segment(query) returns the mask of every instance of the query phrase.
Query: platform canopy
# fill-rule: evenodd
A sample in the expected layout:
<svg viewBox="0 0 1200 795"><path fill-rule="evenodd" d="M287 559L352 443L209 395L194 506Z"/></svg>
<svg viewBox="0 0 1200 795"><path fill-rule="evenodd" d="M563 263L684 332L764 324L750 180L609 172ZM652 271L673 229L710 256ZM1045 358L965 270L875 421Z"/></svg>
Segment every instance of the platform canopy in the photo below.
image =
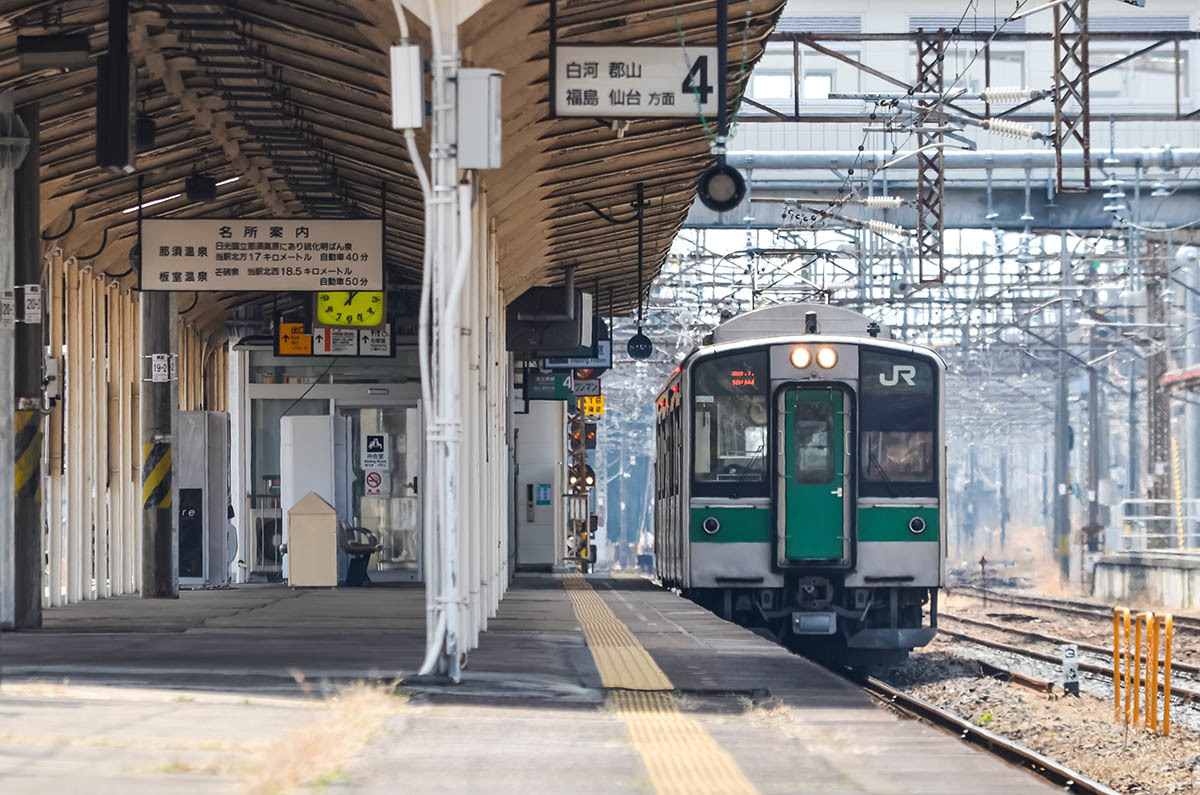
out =
<svg viewBox="0 0 1200 795"><path fill-rule="evenodd" d="M137 113L155 122L155 143L138 154L136 172L117 176L95 167L97 58L107 51L108 3L95 0L9 3L0 30L0 89L12 92L17 105L40 103L43 237L49 245L127 283L137 278L130 256L135 240L139 179L145 217L380 217L386 185L388 275L392 285L417 281L422 261L423 203L400 133L391 130L387 50L400 37L391 2L361 0L235 0L226 3L144 2L131 5L129 47L136 68ZM645 282L656 273L691 204L696 176L708 161L714 121L632 119L627 125L600 118L551 119L548 110L549 2L496 0L482 4L459 29L465 64L503 70L504 167L482 175L495 220L502 286L511 298L532 285L561 282L564 266L575 264L580 285L591 289L599 279L600 309L607 312L610 293L620 310L634 304L637 242L635 224L610 225L585 205L586 201L620 219L630 216L635 183L644 182L646 199ZM715 3L655 0L558 1L557 28L559 43L713 45L716 41ZM782 6L782 1L730 3L729 98L736 101ZM18 56L18 36L86 34L91 49L85 66L24 71ZM189 323L221 335L228 315L240 305L278 301L272 294L213 293L180 302ZM211 176L219 185L215 202L190 202L183 184L192 175ZM410 20L414 37L429 49L423 2Z"/></svg>

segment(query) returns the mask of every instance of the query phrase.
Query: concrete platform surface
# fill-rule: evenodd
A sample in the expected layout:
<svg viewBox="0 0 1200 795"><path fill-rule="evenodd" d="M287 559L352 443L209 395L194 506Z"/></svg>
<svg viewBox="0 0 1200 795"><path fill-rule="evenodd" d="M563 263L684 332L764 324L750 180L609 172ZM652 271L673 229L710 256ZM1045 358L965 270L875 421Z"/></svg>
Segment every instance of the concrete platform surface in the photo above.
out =
<svg viewBox="0 0 1200 795"><path fill-rule="evenodd" d="M590 578L593 589L678 689L667 697L676 716L632 715L604 689L563 583L546 575L517 577L457 686L411 680L424 645L424 593L419 587L297 592L281 586L247 586L230 590L190 592L170 602L121 598L48 611L45 630L0 636L0 792L279 792L316 789L351 792L667 792L663 771L688 762L688 743L703 743L728 760L742 787L700 786L696 792L1001 793L1051 791L1044 783L928 727L895 718L851 683L642 579ZM680 735L661 734L670 720L687 729Z"/></svg>

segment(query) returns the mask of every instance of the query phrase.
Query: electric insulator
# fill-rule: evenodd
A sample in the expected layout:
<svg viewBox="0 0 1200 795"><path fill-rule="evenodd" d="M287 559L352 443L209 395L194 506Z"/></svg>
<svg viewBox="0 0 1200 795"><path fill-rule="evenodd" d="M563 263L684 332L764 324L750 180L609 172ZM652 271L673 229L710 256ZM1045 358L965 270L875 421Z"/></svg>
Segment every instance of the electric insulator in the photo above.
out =
<svg viewBox="0 0 1200 795"><path fill-rule="evenodd" d="M893 209L901 207L905 201L899 196L873 196L863 199L863 204L868 207L879 209Z"/></svg>
<svg viewBox="0 0 1200 795"><path fill-rule="evenodd" d="M868 220L864 223L869 230L881 235L900 236L904 236L904 230L897 225L877 220Z"/></svg>
<svg viewBox="0 0 1200 795"><path fill-rule="evenodd" d="M1042 133L1036 130L1032 126L1010 121L1005 119L992 118L982 121L982 128L997 134L1020 139L1039 139L1045 137Z"/></svg>
<svg viewBox="0 0 1200 795"><path fill-rule="evenodd" d="M995 87L989 86L980 92L980 98L987 103L996 104L1015 104L1033 99L1035 93L1033 89L1016 86L999 86Z"/></svg>

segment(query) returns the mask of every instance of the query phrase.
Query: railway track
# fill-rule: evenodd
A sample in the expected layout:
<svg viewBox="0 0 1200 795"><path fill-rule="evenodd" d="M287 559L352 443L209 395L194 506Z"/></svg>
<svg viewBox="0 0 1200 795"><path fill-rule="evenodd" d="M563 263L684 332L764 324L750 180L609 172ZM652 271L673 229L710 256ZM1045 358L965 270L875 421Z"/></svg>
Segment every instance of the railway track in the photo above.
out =
<svg viewBox="0 0 1200 795"><path fill-rule="evenodd" d="M1025 647L981 637L965 632L939 627L939 633L954 638L978 645L1060 666L1062 661L1060 656L1046 653ZM1108 655L1108 665L1101 665L1082 660L1078 662L1079 670L1105 678L1111 682L1113 676L1111 651L1103 650L1092 652ZM1200 704L1200 690L1183 686L1173 681L1170 690L1170 695L1182 702L1193 704ZM1077 643L1081 649L1091 650L1100 648ZM1158 685L1159 692L1164 692L1164 684L1161 680ZM1173 672L1179 668L1173 664L1172 668ZM1196 666L1188 666L1191 670L1196 670Z"/></svg>
<svg viewBox="0 0 1200 795"><path fill-rule="evenodd" d="M899 711L932 724L1010 763L1021 767L1061 788L1065 792L1101 795L1117 795L1114 790L1044 756L1022 745L972 723L934 705L900 691L874 677L865 677L859 680L868 693Z"/></svg>
<svg viewBox="0 0 1200 795"><path fill-rule="evenodd" d="M947 589L951 594L964 593L989 600L1027 607L1047 609L1059 612L1086 617L1103 619L1112 622L1112 608L1092 602L1076 599L1018 594L985 589L972 585L957 585ZM1200 632L1200 618L1193 616L1174 615L1175 630L1184 629Z"/></svg>
<svg viewBox="0 0 1200 795"><path fill-rule="evenodd" d="M958 616L941 611L939 617L963 624L1022 637L1031 640L1040 641L1057 645L1074 644L1079 650L1106 657L1111 661L1112 652L1110 648L1040 632L972 618ZM1173 660L1171 667L1173 673L1186 673L1200 679L1200 665Z"/></svg>

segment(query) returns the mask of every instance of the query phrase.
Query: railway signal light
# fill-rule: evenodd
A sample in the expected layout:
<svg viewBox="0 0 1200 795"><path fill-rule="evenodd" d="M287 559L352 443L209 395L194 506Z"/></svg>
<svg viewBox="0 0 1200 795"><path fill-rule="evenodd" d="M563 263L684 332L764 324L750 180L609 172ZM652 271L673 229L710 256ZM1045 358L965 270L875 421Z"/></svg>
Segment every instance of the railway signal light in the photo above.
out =
<svg viewBox="0 0 1200 795"><path fill-rule="evenodd" d="M585 444L584 431L577 427L575 423L572 423L572 427L569 429L567 442L568 450L573 455L585 449Z"/></svg>
<svg viewBox="0 0 1200 795"><path fill-rule="evenodd" d="M584 428L584 443L585 449L591 450L597 447L597 423L585 423Z"/></svg>

